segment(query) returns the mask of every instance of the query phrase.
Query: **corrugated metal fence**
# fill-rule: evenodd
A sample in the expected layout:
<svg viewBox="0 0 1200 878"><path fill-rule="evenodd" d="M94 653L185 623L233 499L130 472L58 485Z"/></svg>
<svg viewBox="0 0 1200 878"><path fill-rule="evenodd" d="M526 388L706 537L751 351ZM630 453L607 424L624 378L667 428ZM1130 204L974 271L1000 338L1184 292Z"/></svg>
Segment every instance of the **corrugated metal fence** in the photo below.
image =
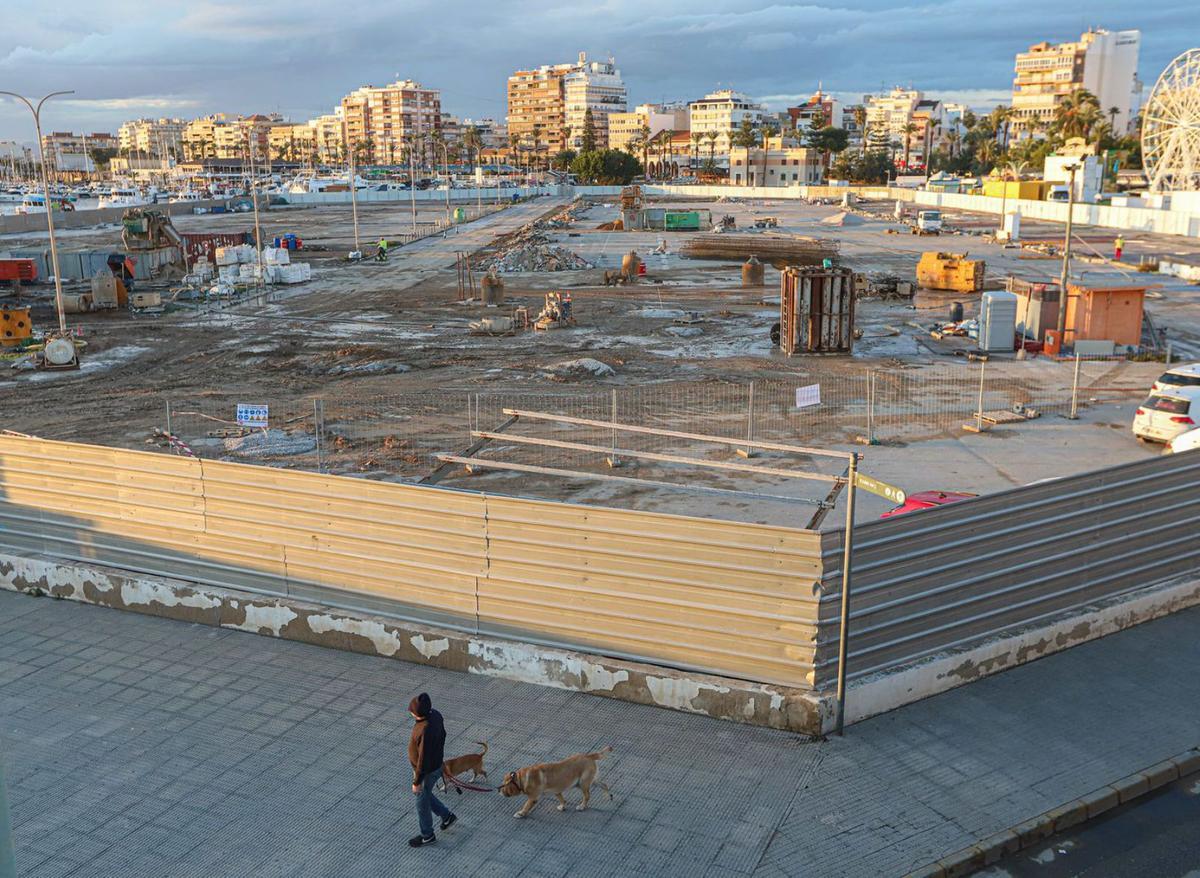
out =
<svg viewBox="0 0 1200 878"><path fill-rule="evenodd" d="M3 437L0 441L0 546L168 577L311 599L469 630L755 680L806 687L812 673L820 562L820 535L809 531L501 497L43 440Z"/></svg>
<svg viewBox="0 0 1200 878"><path fill-rule="evenodd" d="M1200 568L1200 451L1191 451L1014 489L904 517L867 523L854 528L848 678L905 666L943 650L974 645L1004 630L1028 624ZM832 685L836 668L843 532L824 533L825 561L817 678L820 686Z"/></svg>

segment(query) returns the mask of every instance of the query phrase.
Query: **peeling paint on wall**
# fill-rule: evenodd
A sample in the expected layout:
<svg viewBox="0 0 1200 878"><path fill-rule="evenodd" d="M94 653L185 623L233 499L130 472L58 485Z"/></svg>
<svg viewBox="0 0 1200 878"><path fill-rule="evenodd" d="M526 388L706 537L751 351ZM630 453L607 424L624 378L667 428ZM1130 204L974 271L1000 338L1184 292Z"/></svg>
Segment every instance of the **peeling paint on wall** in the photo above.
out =
<svg viewBox="0 0 1200 878"><path fill-rule="evenodd" d="M180 606L198 609L215 609L221 606L220 599L198 591L182 594L177 590L165 584L157 583L142 579L124 581L121 586L121 599L126 606L147 605L155 603L168 607Z"/></svg>
<svg viewBox="0 0 1200 878"><path fill-rule="evenodd" d="M416 634L409 638L410 642L417 651L426 658L430 659L442 654L450 649L450 644L448 638L427 639L423 634Z"/></svg>
<svg viewBox="0 0 1200 878"><path fill-rule="evenodd" d="M389 629L379 622L342 616L311 614L307 619L310 630L317 635L332 632L362 636L371 641L379 654L390 657L401 651L402 643L396 632Z"/></svg>
<svg viewBox="0 0 1200 878"><path fill-rule="evenodd" d="M731 691L726 687L705 686L689 678L679 677L675 678L646 676L646 684L655 702L662 706L694 710L693 701L703 692L725 694Z"/></svg>
<svg viewBox="0 0 1200 878"><path fill-rule="evenodd" d="M245 620L240 623L225 623L223 627L246 631L253 633L260 633L264 630L269 631L274 637L279 637L283 628L293 620L298 618L298 614L288 607L278 604L260 605L247 602L245 609ZM236 607L236 602L230 602L232 606Z"/></svg>

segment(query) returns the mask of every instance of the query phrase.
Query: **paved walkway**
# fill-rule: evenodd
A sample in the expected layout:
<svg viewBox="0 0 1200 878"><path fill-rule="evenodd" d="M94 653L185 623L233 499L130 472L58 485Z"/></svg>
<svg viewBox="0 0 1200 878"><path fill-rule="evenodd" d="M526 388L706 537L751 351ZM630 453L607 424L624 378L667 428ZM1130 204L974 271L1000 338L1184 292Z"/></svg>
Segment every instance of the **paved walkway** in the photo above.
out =
<svg viewBox="0 0 1200 878"><path fill-rule="evenodd" d="M503 876L708 875L896 875L1200 742L1200 650L1194 648L1198 609L1142 626L853 727L845 739L817 744L796 736L593 697L0 591L0 749L6 762L21 878L57 876L377 876L406 874L419 863L441 874ZM452 798L461 821L432 848L413 852L405 842L416 831L405 752L410 696L427 689L447 717L453 753L487 739L493 782L511 767L611 744L616 752L602 767L617 800L596 799L592 811L558 813L544 802L526 822L510 817L518 802L480 793Z"/></svg>

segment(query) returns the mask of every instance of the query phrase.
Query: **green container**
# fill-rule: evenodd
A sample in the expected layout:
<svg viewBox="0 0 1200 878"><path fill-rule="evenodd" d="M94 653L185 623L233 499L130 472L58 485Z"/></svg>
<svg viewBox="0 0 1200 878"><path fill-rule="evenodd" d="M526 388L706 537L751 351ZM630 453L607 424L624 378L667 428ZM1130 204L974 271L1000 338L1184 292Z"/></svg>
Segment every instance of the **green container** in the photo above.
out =
<svg viewBox="0 0 1200 878"><path fill-rule="evenodd" d="M684 231L698 231L700 227L700 214L696 211L667 211L664 217L664 226L665 230Z"/></svg>
<svg viewBox="0 0 1200 878"><path fill-rule="evenodd" d="M455 223L465 222L466 216L465 208L459 207L454 209L453 218Z"/></svg>

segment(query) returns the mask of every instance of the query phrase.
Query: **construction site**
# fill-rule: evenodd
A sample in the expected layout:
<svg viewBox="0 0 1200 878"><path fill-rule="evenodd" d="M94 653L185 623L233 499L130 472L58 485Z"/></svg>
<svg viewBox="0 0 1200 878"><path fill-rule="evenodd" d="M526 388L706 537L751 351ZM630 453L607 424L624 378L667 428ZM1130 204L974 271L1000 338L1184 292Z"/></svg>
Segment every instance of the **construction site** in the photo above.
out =
<svg viewBox="0 0 1200 878"><path fill-rule="evenodd" d="M0 237L0 256L36 278L10 284L6 306L29 326L7 345L0 383L8 430L35 436L377 479L784 524L809 524L835 508L843 458L815 458L798 449L856 450L883 488L860 499L857 516L875 518L915 491L978 494L1156 455L1129 435L1129 419L1167 357L1192 360L1200 351L1200 309L1192 282L1112 262L1110 231L1077 227L1071 282L1085 288L1139 290L1133 338L1077 340L1060 351L1044 299L1056 298L1063 230L1051 223L1025 223L1020 243L998 241L995 217L947 212L936 237L921 229L913 206L859 196L771 200L648 195L635 186L620 192L545 194L504 203L274 204L258 212L263 257L254 249L256 217L247 212L129 211L121 223L58 231L65 319L78 351L78 368L38 368L39 338L58 324L46 235L21 232ZM1127 251L1142 262L1197 249L1189 239L1131 235ZM988 343L990 297L1018 302L1020 313ZM795 467L822 472L824 482L789 477ZM374 258L380 238L390 241L386 262Z"/></svg>

